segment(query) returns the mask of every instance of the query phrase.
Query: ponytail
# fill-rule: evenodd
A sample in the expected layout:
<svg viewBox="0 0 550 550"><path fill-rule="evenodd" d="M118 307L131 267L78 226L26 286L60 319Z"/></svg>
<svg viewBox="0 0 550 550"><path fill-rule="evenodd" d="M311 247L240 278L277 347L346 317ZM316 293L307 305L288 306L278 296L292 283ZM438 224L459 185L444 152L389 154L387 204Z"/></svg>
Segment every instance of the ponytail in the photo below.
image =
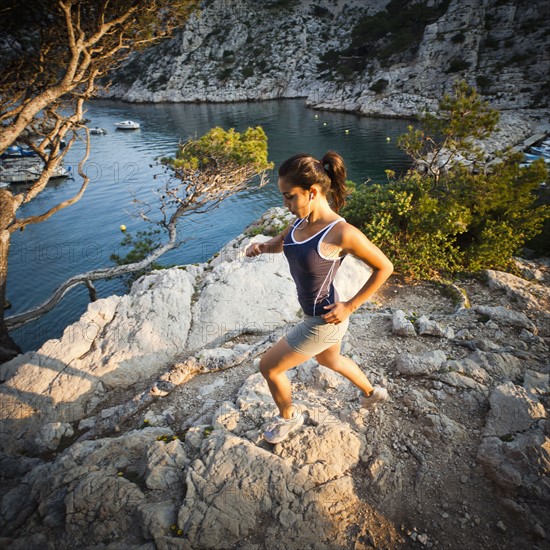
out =
<svg viewBox="0 0 550 550"><path fill-rule="evenodd" d="M328 151L320 161L328 175L331 181L330 190L330 194L332 201L334 210L337 212L343 207L346 201L347 192L346 181L347 174L344 162L341 156L337 153L333 151Z"/></svg>
<svg viewBox="0 0 550 550"><path fill-rule="evenodd" d="M302 153L293 156L283 162L279 168L278 174L280 178L304 189L308 190L315 184L319 185L323 193L329 200L333 209L338 212L345 203L347 193L346 182L346 169L342 157L334 151L328 151L320 161L308 154Z"/></svg>

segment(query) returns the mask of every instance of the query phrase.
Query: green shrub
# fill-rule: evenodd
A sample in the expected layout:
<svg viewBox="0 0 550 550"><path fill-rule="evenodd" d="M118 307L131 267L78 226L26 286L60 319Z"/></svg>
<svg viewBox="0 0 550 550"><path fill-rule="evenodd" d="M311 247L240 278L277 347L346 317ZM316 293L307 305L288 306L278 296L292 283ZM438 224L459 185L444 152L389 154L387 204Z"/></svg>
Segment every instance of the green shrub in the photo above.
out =
<svg viewBox="0 0 550 550"><path fill-rule="evenodd" d="M457 234L465 229L467 212L457 204L446 202L440 202L429 194L429 181L413 174L403 180L393 182L383 185L369 185L359 189L351 195L342 214L351 223L359 228L389 256L397 271L414 278L434 278L441 272L455 272L461 267L462 253L454 242Z"/></svg>
<svg viewBox="0 0 550 550"><path fill-rule="evenodd" d="M313 5L311 9L312 15L315 17L321 17L319 18L327 17L331 17L331 12L325 7L319 6L317 5Z"/></svg>
<svg viewBox="0 0 550 550"><path fill-rule="evenodd" d="M266 8L274 10L283 9L292 9L297 4L297 0L272 0L272 1L266 4Z"/></svg>
<svg viewBox="0 0 550 550"><path fill-rule="evenodd" d="M544 221L544 222L541 232L528 241L526 243L526 248L533 251L536 256L543 257L550 257L550 217ZM538 203L548 205L550 204L550 190L547 185L539 189L539 198Z"/></svg>
<svg viewBox="0 0 550 550"><path fill-rule="evenodd" d="M385 79L379 79L368 88L378 94L386 90L389 84L389 81Z"/></svg>
<svg viewBox="0 0 550 550"><path fill-rule="evenodd" d="M158 76L156 80L149 82L149 86L152 91L156 91L165 87L165 85L168 81L168 77L164 74L162 74Z"/></svg>
<svg viewBox="0 0 550 550"><path fill-rule="evenodd" d="M532 17L525 21L520 24L519 29L522 34L531 34L536 32L541 29L546 29L547 25L547 21L545 17Z"/></svg>
<svg viewBox="0 0 550 550"><path fill-rule="evenodd" d="M460 31L451 38L451 42L455 44L461 44L465 42L466 36L464 32Z"/></svg>
<svg viewBox="0 0 550 550"><path fill-rule="evenodd" d="M447 74L459 72L463 71L469 68L470 64L470 63L462 59L458 58L453 58L450 62L448 69L446 71Z"/></svg>
<svg viewBox="0 0 550 550"><path fill-rule="evenodd" d="M223 81L229 78L231 75L233 71L233 67L226 67L218 72L217 76L219 80Z"/></svg>
<svg viewBox="0 0 550 550"><path fill-rule="evenodd" d="M536 206L535 190L542 174L541 167L519 168L518 162L507 162L506 167L498 171L501 175L508 170L508 178L495 175L472 175L461 182L457 175L449 175L445 182L448 188L444 192L433 185L429 177L411 173L406 178L383 185L370 185L358 188L351 196L342 214L349 222L358 227L387 254L398 271L412 278L435 278L452 275L462 271L476 271L486 269L509 269L512 265L512 257L518 253L526 243L542 231L545 220L550 219L550 209L546 206ZM522 172L520 177L513 177L512 172L518 170ZM489 191L491 180L499 183Z"/></svg>
<svg viewBox="0 0 550 550"><path fill-rule="evenodd" d="M512 55L509 61L509 63L522 63L530 59L533 59L533 55L529 53L525 52L516 52L516 53Z"/></svg>
<svg viewBox="0 0 550 550"><path fill-rule="evenodd" d="M491 36L487 36L487 37L484 42L484 44L485 48L492 49L496 49L499 47L500 43L497 39Z"/></svg>
<svg viewBox="0 0 550 550"><path fill-rule="evenodd" d="M484 164L483 157L471 141L489 136L498 121L498 113L488 107L466 83L455 84L455 95L442 98L437 115L421 117L421 128L410 128L407 135L400 137L399 144L419 166L430 167L424 174L411 170L404 178L379 184L349 187L352 192L342 215L361 230L386 253L398 271L412 278L430 278L447 277L462 271L476 271L489 268L505 270L512 268L512 257L550 225L550 206L540 199L539 183L548 179L548 170L542 160L522 169L522 154L503 151L499 162L491 165ZM434 167L432 160L443 153L468 160L475 164L450 163L445 170Z"/></svg>
<svg viewBox="0 0 550 550"><path fill-rule="evenodd" d="M117 266L132 264L143 260L157 248L161 245L159 238L160 230L148 230L146 231L138 231L135 235L128 233L120 243L120 247L127 247L128 252L123 256L116 254L111 254L110 258ZM164 266L154 261L144 269L126 274L122 276L123 283L129 288L138 279L142 276L154 270L165 269L171 266Z"/></svg>
<svg viewBox="0 0 550 550"><path fill-rule="evenodd" d="M479 75L477 76L476 77L476 82L477 86L483 90L484 90L490 87L492 83L492 80L488 77L483 75Z"/></svg>
<svg viewBox="0 0 550 550"><path fill-rule="evenodd" d="M267 161L267 137L263 129L259 126L255 128L250 127L241 133L237 132L232 128L226 131L220 127L213 128L197 140L190 140L181 146L176 155L176 159L162 159L164 163L174 167L189 170L203 170L224 163L240 166L250 165L259 171L271 168L273 164Z"/></svg>
<svg viewBox="0 0 550 550"><path fill-rule="evenodd" d="M377 58L382 64L386 64L393 56L404 54L414 54L418 48L424 34L426 25L434 22L445 13L449 4L449 0L444 0L435 5L425 0L413 3L406 0L390 0L385 9L372 15L367 15L360 18L352 30L350 46L341 51L329 50L321 58L321 62L318 67L320 71L339 71L341 58L354 58L354 66L347 68L356 72L363 71L368 61Z"/></svg>

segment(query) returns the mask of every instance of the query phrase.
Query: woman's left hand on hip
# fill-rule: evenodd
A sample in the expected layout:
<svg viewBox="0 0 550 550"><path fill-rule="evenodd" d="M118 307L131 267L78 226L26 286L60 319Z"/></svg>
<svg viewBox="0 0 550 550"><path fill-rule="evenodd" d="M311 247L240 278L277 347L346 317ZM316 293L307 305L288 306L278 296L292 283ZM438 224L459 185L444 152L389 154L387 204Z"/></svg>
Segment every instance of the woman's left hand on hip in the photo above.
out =
<svg viewBox="0 0 550 550"><path fill-rule="evenodd" d="M351 308L344 302L336 302L336 303L323 307L328 312L321 316L327 323L335 324L339 324L344 321L350 316L352 312Z"/></svg>

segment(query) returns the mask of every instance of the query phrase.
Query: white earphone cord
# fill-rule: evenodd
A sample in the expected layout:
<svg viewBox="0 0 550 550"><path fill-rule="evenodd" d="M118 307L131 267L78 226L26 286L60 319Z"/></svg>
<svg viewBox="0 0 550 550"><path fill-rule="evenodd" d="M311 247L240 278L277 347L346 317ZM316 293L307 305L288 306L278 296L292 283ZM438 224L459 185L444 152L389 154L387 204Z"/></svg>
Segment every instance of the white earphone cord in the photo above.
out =
<svg viewBox="0 0 550 550"><path fill-rule="evenodd" d="M304 220L305 220L306 223L309 223L309 217L311 213L311 201L313 197L313 193L310 193L309 197L308 208L308 213L305 218L302 218L296 228L300 228L301 225Z"/></svg>

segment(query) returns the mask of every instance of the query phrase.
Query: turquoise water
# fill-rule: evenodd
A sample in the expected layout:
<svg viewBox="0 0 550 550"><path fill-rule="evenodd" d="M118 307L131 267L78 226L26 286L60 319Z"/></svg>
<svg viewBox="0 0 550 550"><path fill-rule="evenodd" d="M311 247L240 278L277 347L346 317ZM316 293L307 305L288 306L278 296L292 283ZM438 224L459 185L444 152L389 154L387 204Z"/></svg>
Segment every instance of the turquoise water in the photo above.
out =
<svg viewBox="0 0 550 550"><path fill-rule="evenodd" d="M45 222L27 227L25 231L13 235L10 254L7 295L13 306L6 314L16 314L40 304L68 277L94 269L113 265L109 255L126 251L119 246L123 236L119 228L124 223L129 233L149 228L146 224L132 215L135 210L132 200L154 202L154 192L161 183L154 177L162 171L155 163L156 157L174 154L178 143L190 137L198 137L215 126L243 131L249 126L261 125L268 135L269 159L275 163L269 184L262 189L243 192L229 199L209 214L181 220L179 234L185 244L161 257L162 264L181 264L205 261L268 208L281 205L275 174L278 163L298 152L307 152L319 158L329 149L337 150L346 160L350 179L358 183L369 180L385 181L384 169L405 171L407 158L395 145L396 137L405 132L408 120L362 118L352 114L315 111L305 107L303 100L276 101L229 104L132 104L110 101L99 101L89 104L86 116L91 120L89 127L99 126L108 129L108 135L92 136L92 151L84 170L92 179L82 199L77 203L59 212ZM55 309L39 320L13 332L12 336L24 350L36 349L46 340L59 337L66 326L78 320L87 307L89 294L83 286L70 290ZM73 180L58 180L52 183L33 201L19 210L19 218L40 214L76 193L82 183L78 176ZM96 282L99 298L123 293L127 290L120 280ZM78 143L70 151L65 164L76 174L76 165L83 152L83 144ZM134 131L115 131L113 123L127 118L141 123L141 129Z"/></svg>

